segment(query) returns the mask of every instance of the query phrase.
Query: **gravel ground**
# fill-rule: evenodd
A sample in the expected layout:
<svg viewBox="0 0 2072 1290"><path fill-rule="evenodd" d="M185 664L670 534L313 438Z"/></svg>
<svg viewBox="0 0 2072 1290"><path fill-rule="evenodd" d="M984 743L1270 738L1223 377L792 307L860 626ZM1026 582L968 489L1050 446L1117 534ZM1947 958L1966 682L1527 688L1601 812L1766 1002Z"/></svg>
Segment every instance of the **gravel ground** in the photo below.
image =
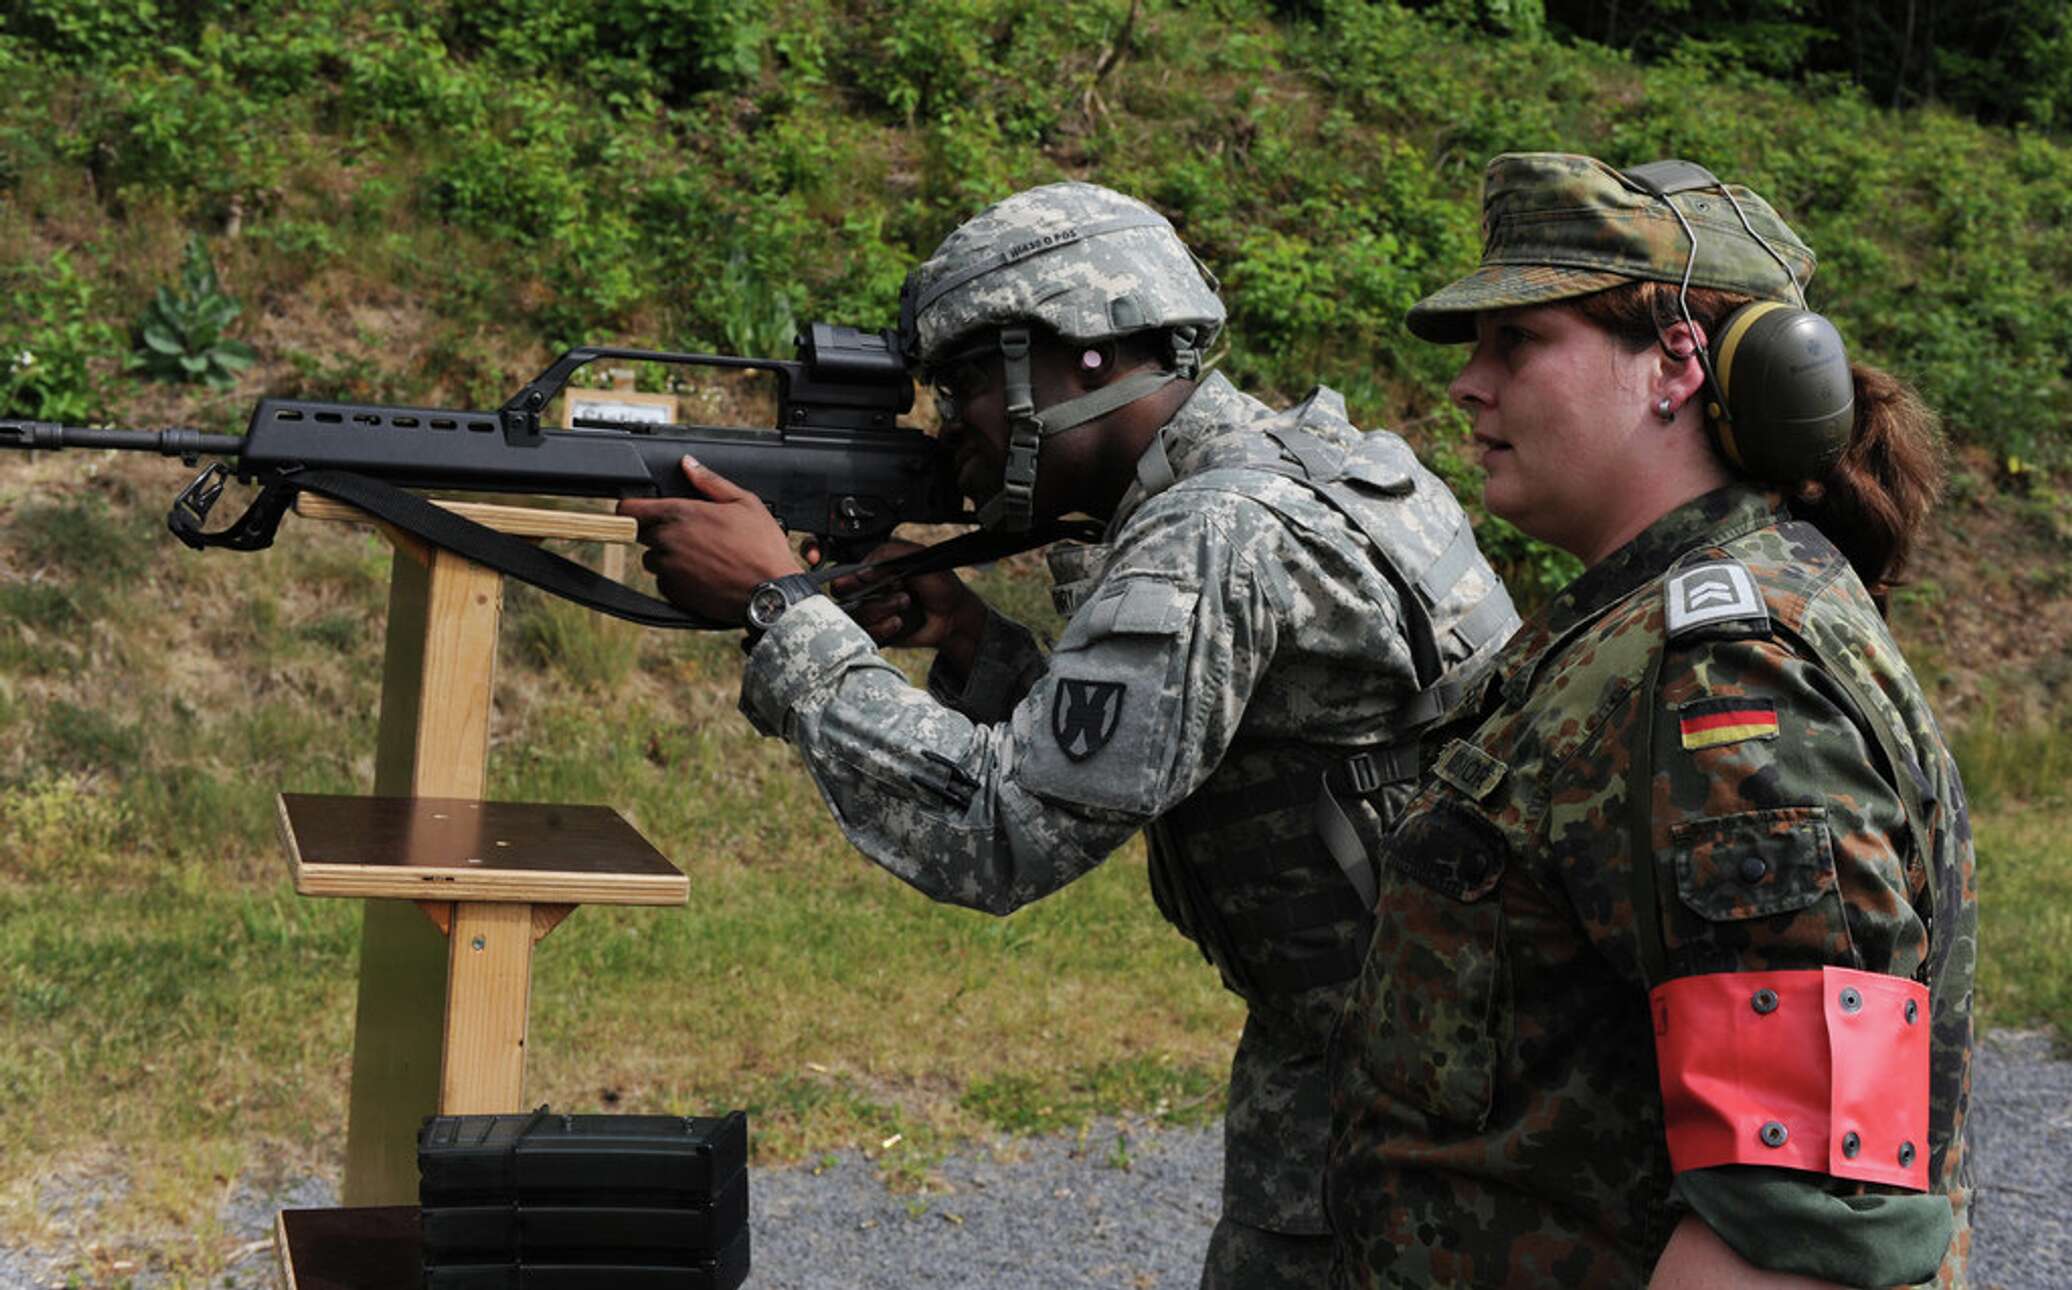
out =
<svg viewBox="0 0 2072 1290"><path fill-rule="evenodd" d="M874 1165L851 1153L819 1167L759 1171L752 1180L754 1267L748 1286L761 1290L976 1287L992 1290L1179 1290L1196 1285L1200 1257L1214 1219L1221 1164L1220 1129L1162 1130L1111 1120L1078 1137L1002 1141L945 1161L935 1172L944 1187L923 1196L892 1195L876 1179ZM1978 1183L1972 1267L1975 1290L2059 1290L2072 1280L2072 1069L2040 1034L1999 1032L1982 1042L1974 1082L1973 1124ZM273 1290L273 1259L268 1238L276 1209L335 1204L335 1182L300 1177L238 1190L224 1210L225 1229L245 1239L242 1256L210 1290ZM43 1251L0 1248L0 1288L26 1290L65 1286L80 1270ZM45 1212L89 1241L97 1180L85 1176L53 1186ZM170 1284L147 1269L133 1280L138 1290Z"/></svg>

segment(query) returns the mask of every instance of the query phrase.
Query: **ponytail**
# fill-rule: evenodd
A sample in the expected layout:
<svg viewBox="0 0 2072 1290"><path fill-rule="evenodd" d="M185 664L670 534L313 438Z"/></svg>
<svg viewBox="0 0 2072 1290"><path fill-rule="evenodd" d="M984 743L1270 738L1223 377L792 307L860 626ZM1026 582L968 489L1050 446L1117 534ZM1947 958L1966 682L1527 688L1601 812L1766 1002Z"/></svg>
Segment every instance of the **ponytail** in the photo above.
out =
<svg viewBox="0 0 2072 1290"><path fill-rule="evenodd" d="M1942 491L1944 472L1938 418L1906 383L1878 369L1852 363L1856 408L1854 429L1848 446L1824 479L1801 484L1791 498L1794 512L1820 529L1849 560L1862 582L1881 606L1906 569L1920 531Z"/></svg>
<svg viewBox="0 0 2072 1290"><path fill-rule="evenodd" d="M1941 494L1944 476L1938 418L1909 386L1882 370L1851 363L1856 412L1849 444L1824 478L1788 486L1792 512L1816 526L1850 562L1857 575L1881 607L1904 572L1926 518ZM1565 302L1636 352L1660 344L1663 332L1682 320L1674 285L1650 281L1636 281ZM1694 319L1712 336L1729 314L1752 297L1693 286L1685 300ZM1738 476L1744 474L1721 455L1722 464Z"/></svg>

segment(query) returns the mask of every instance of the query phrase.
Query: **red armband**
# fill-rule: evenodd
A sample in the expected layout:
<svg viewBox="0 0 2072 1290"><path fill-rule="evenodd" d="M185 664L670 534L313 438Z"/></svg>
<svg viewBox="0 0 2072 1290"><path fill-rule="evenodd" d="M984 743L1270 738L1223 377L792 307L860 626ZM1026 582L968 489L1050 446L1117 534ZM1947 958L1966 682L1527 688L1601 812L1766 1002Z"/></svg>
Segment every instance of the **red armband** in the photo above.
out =
<svg viewBox="0 0 2072 1290"><path fill-rule="evenodd" d="M1929 1001L1927 987L1909 979L1833 967L1811 970L1706 974L1664 982L1651 993L1667 1143L1674 1172L1728 1164L1772 1165L1925 1191L1928 1187Z"/></svg>

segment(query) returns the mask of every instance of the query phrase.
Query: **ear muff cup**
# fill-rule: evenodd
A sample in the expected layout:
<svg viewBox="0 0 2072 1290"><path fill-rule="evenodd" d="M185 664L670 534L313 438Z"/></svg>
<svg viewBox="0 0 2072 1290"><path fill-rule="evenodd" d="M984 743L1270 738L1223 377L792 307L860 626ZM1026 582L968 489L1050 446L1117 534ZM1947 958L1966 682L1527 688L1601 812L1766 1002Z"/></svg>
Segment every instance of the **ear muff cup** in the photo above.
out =
<svg viewBox="0 0 2072 1290"><path fill-rule="evenodd" d="M1726 457L1747 474L1764 482L1791 483L1824 476L1846 448L1854 426L1854 389L1848 358L1840 335L1826 317L1771 301L1742 306L1727 318L1709 352L1719 402L1708 403L1708 421Z"/></svg>

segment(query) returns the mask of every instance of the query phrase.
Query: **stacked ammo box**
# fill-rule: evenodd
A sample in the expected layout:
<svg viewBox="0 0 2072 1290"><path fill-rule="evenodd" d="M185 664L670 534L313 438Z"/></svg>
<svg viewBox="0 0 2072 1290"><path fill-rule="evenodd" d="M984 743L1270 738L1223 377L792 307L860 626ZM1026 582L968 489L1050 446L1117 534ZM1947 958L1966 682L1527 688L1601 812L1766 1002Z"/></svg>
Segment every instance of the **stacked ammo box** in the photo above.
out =
<svg viewBox="0 0 2072 1290"><path fill-rule="evenodd" d="M736 1290L749 1273L745 1115L738 1111L719 1117L550 1114L544 1108L532 1114L429 1117L418 1139L424 1290Z"/></svg>

